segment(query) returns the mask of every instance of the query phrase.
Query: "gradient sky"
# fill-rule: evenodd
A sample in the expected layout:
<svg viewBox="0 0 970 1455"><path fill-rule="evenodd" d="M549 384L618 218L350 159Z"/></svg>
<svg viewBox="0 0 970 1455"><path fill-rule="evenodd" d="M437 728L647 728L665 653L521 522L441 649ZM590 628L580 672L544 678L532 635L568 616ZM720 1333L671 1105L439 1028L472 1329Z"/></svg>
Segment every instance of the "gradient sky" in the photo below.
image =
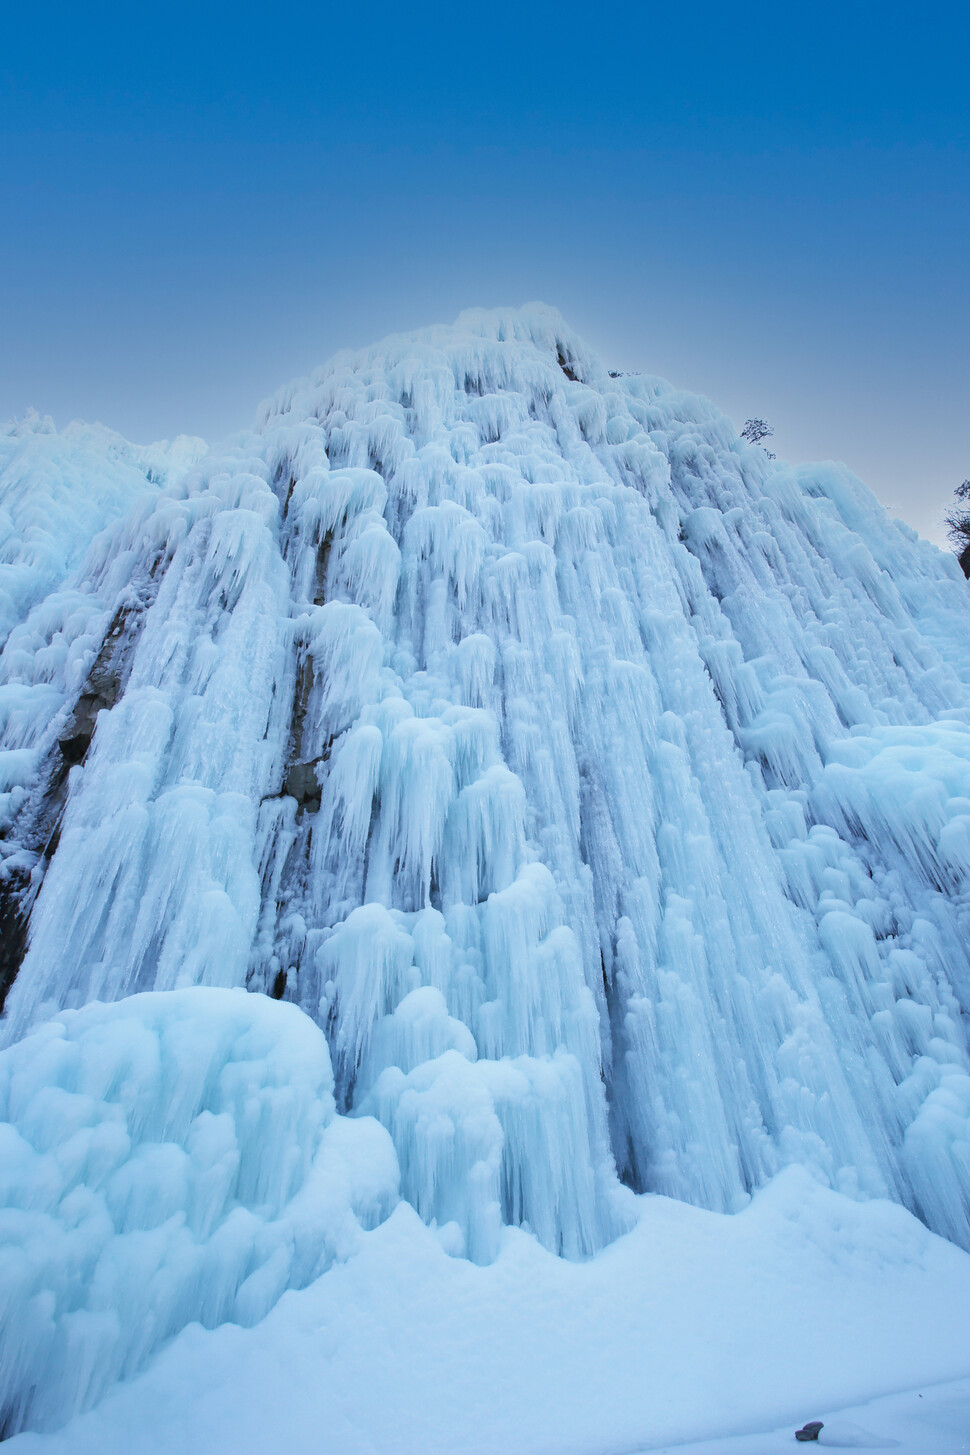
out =
<svg viewBox="0 0 970 1455"><path fill-rule="evenodd" d="M0 5L0 419L34 407L56 419L97 418L140 442L186 431L214 439L250 423L260 398L341 348L453 317L464 307L543 300L555 305L612 367L644 369L711 396L740 425L752 413L769 419L782 458L844 458L893 510L939 541L941 511L970 468L970 11L965 5L648 3L435 5L367 3L46 4Z"/></svg>

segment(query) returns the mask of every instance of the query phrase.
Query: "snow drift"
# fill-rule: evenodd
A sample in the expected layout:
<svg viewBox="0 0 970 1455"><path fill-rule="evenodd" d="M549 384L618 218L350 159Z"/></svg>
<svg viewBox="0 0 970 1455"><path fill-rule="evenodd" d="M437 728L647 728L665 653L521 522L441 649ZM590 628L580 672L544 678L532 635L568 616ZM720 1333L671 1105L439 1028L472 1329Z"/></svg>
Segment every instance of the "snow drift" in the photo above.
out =
<svg viewBox="0 0 970 1455"><path fill-rule="evenodd" d="M613 377L549 309L483 313L338 359L264 405L256 430L202 456L192 443L142 453L89 433L44 434L38 421L8 440L0 459L7 633L0 662L0 978L10 985L2 1033L40 1087L46 1033L23 1033L62 1011L134 996L147 1025L165 1020L145 992L240 986L294 1003L326 1034L340 1118L377 1117L396 1148L401 1192L451 1251L485 1265L499 1252L503 1223L527 1226L550 1251L584 1259L634 1225L637 1193L652 1192L729 1213L790 1164L851 1197L892 1197L948 1238L970 1247L969 875L970 871L970 607L958 564L893 520L842 466L787 467L747 444L710 404L648 376ZM133 1367L129 1332L98 1363L100 1383ZM44 551L22 550L22 511L50 523ZM296 1259L273 1286L299 1285L318 1264ZM161 1313L139 1347L145 1353L176 1326ZM185 1195L181 1233L207 1258ZM235 1318L231 1279L211 1304ZM177 1297L178 1323L211 1305ZM224 1042L213 1000L212 1045Z"/></svg>

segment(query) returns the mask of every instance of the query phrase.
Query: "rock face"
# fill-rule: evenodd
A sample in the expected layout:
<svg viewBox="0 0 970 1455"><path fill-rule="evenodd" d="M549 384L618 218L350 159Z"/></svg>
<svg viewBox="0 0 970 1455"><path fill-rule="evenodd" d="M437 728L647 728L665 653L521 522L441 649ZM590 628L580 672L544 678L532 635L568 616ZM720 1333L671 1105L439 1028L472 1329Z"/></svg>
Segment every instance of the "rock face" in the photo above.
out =
<svg viewBox="0 0 970 1455"><path fill-rule="evenodd" d="M404 1196L476 1260L493 1256L503 1220L527 1223L551 1250L584 1257L628 1224L630 1186L732 1211L782 1165L798 1161L841 1190L899 1198L941 1233L970 1245L967 878L970 869L970 606L958 564L889 518L842 467L787 467L745 443L713 406L647 375L613 377L549 309L487 313L342 357L264 405L255 431L199 456L44 435L44 469L17 454L16 488L41 506L68 467L100 503L68 520L40 575L17 577L0 667L3 964L8 1042L52 1011L157 988L241 985L295 1002L327 1033L340 1111L374 1113L395 1139ZM123 477L109 500L91 452Z"/></svg>

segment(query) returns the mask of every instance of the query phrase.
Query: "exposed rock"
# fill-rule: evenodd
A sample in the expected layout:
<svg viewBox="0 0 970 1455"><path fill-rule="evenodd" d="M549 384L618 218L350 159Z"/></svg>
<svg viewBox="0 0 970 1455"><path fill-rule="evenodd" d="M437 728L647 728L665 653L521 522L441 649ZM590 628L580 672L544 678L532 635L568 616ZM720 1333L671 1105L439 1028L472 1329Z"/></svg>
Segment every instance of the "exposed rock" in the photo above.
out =
<svg viewBox="0 0 970 1455"><path fill-rule="evenodd" d="M80 697L71 718L65 728L64 733L57 741L66 762L72 766L83 761L92 740L98 714L102 709L112 704L98 693L85 692Z"/></svg>
<svg viewBox="0 0 970 1455"><path fill-rule="evenodd" d="M26 950L31 892L30 873L25 869L7 862L0 877L0 1012L2 1010L6 995L18 972Z"/></svg>
<svg viewBox="0 0 970 1455"><path fill-rule="evenodd" d="M284 793L296 799L298 807L307 811L314 812L320 807L321 791L316 772L317 764L321 759L308 762L297 762L291 765L284 781Z"/></svg>

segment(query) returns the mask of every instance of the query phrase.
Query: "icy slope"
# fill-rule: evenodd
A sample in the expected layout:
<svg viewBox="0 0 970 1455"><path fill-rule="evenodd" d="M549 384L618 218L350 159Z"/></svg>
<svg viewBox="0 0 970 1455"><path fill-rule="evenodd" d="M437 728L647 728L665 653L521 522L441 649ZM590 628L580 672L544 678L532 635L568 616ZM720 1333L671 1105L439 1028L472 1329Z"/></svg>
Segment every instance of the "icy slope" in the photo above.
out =
<svg viewBox="0 0 970 1455"><path fill-rule="evenodd" d="M327 1032L340 1110L378 1116L398 1150L402 1193L457 1251L483 1263L497 1253L503 1221L526 1223L551 1250L585 1257L631 1224L631 1186L730 1211L791 1162L850 1194L891 1195L950 1238L969 1244L967 872L970 868L970 609L957 564L886 517L865 489L837 466L791 470L745 444L710 404L644 375L613 379L549 309L480 315L338 359L266 405L256 431L211 454L138 506L81 561L71 589L99 602L103 635L65 653L61 618L43 600L9 637L0 666L7 771L28 790L10 801L4 850L5 921L30 935L7 1005L7 1040L60 1007L195 984L264 990L298 1004ZM15 708L41 682L50 699L44 724Z"/></svg>

